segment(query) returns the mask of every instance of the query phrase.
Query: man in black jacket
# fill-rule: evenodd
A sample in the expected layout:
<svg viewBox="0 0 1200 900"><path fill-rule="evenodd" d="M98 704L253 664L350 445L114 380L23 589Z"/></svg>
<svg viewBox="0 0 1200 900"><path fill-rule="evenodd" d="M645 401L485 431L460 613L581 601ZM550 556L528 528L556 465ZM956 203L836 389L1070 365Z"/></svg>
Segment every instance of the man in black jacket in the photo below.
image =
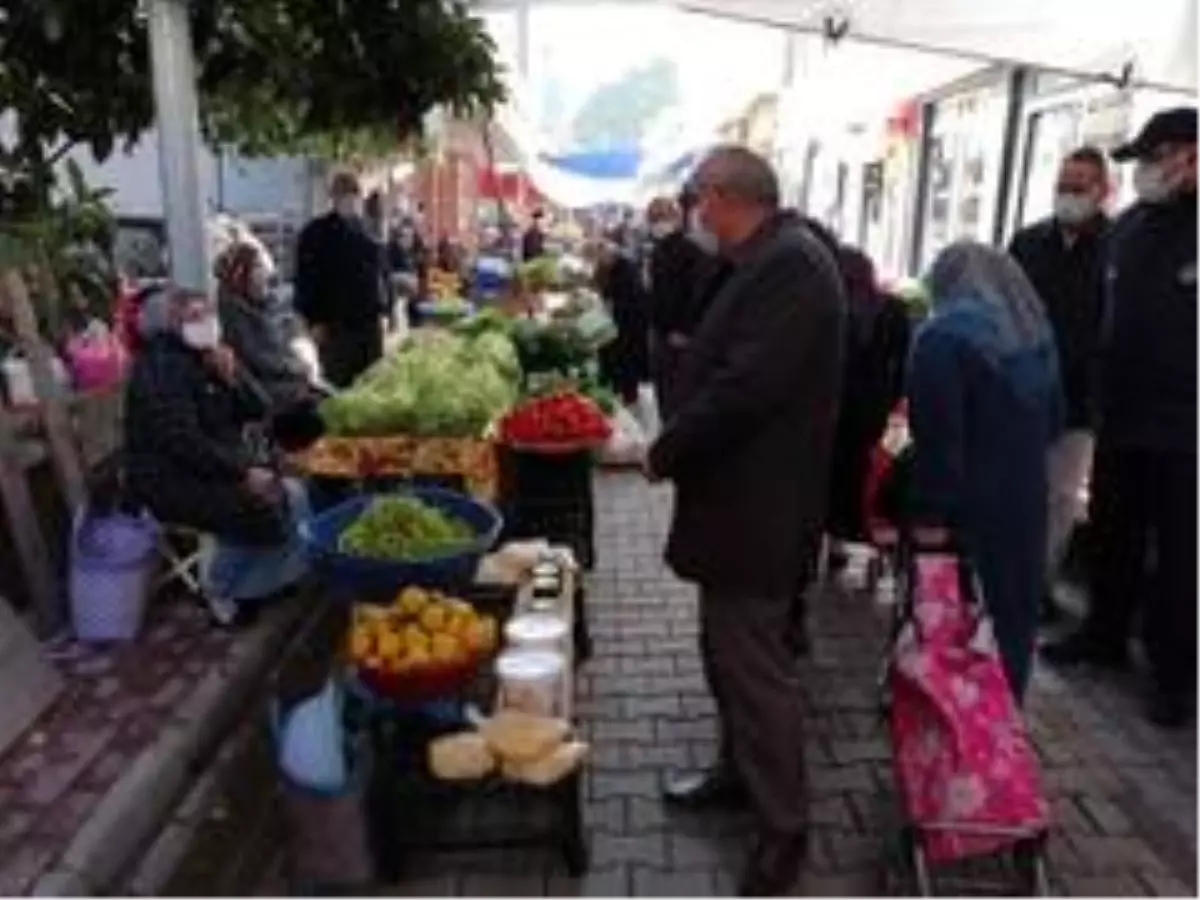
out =
<svg viewBox="0 0 1200 900"><path fill-rule="evenodd" d="M384 254L381 245L367 233L361 218L361 194L357 179L349 173L336 175L330 188L334 207L328 214L311 220L300 233L297 246L296 309L304 319L317 345L324 378L336 387L345 387L383 355L383 316L390 312L384 277Z"/></svg>
<svg viewBox="0 0 1200 900"><path fill-rule="evenodd" d="M1197 302L1197 118L1195 109L1179 108L1155 114L1133 141L1113 153L1118 161L1135 160L1134 185L1140 200L1113 225L1107 257L1107 293L1101 328L1100 416L1090 516L1095 545L1090 609L1082 631L1044 652L1052 663L1086 662L1107 667L1125 666L1132 619L1138 600L1145 606L1145 641L1153 685L1148 714L1158 725L1179 726L1190 718L1196 690Z"/></svg>
<svg viewBox="0 0 1200 900"><path fill-rule="evenodd" d="M785 895L792 887L805 860L807 828L802 722L796 667L786 637L795 590L805 574L808 551L822 527L827 474L837 408L845 301L837 273L806 228L779 213L779 184L768 162L745 148L730 145L713 150L697 170L698 230L731 263L731 272L694 334L679 375L677 407L649 452L647 476L675 481L675 510L666 556L676 575L699 584L702 654L726 739L721 765L702 780L668 785L668 799L697 801L728 797L738 786L747 793L757 818L758 834L741 886L742 895Z"/></svg>
<svg viewBox="0 0 1200 900"><path fill-rule="evenodd" d="M673 389L677 372L691 334L699 322L701 282L709 257L688 235L685 226L690 204L686 191L678 207L670 198L660 197L651 203L647 215L652 243L648 267L653 377L660 416L665 421L674 410Z"/></svg>
<svg viewBox="0 0 1200 900"><path fill-rule="evenodd" d="M1022 267L1044 303L1055 335L1067 414L1065 431L1050 451L1049 472L1048 574L1045 613L1049 619L1058 616L1052 592L1071 532L1084 513L1082 496L1090 473L1094 440L1094 395L1096 343L1102 300L1105 245L1110 224L1104 210L1110 182L1107 162L1101 151L1087 146L1071 152L1062 162L1058 176L1053 215L1016 233L1009 251Z"/></svg>

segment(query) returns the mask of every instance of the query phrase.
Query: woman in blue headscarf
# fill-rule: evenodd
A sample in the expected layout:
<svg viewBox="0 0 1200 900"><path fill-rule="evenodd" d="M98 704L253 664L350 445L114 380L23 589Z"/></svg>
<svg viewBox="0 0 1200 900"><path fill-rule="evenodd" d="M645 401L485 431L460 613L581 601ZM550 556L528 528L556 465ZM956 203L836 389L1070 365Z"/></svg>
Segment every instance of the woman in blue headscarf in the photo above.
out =
<svg viewBox="0 0 1200 900"><path fill-rule="evenodd" d="M1010 684L1018 700L1026 689L1034 646L1045 566L1047 507L1047 450L1062 423L1062 400L1053 336L1037 294L1017 264L1002 252L974 242L959 242L942 251L926 276L933 303L932 316L917 333L909 365L908 390L910 422L916 449L912 488L913 516L928 537L946 534L962 545L976 567Z"/></svg>

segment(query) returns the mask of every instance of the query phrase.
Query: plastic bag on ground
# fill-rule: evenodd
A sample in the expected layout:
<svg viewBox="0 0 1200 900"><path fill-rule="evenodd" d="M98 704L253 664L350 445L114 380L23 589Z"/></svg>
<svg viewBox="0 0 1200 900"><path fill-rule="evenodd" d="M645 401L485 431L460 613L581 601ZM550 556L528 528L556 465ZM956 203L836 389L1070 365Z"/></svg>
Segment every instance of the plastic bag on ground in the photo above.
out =
<svg viewBox="0 0 1200 900"><path fill-rule="evenodd" d="M648 442L645 430L631 411L622 405L611 418L612 435L600 454L601 465L612 466L631 466L640 464L646 451Z"/></svg>
<svg viewBox="0 0 1200 900"><path fill-rule="evenodd" d="M349 774L345 751L346 742L342 717L343 695L337 683L330 679L320 692L297 704L284 718L278 729L278 765L290 781L304 788L323 793L333 793L345 790L349 784Z"/></svg>

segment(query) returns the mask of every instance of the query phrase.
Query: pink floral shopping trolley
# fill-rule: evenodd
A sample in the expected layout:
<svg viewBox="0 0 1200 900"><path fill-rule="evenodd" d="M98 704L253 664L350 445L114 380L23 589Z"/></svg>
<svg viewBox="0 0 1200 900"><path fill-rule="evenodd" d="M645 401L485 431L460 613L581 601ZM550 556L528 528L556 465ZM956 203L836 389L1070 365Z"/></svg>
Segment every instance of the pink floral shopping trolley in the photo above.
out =
<svg viewBox="0 0 1200 900"><path fill-rule="evenodd" d="M1043 858L1049 811L1042 790L1039 764L1019 709L1010 691L977 585L967 562L952 552L915 552L907 539L901 555L901 581L891 645L883 679L884 711L892 743L895 789L904 820L897 845L884 862L882 889L888 893L932 895L935 868L976 858L994 857L999 870L1011 870L1029 894L1043 896L1050 892Z"/></svg>

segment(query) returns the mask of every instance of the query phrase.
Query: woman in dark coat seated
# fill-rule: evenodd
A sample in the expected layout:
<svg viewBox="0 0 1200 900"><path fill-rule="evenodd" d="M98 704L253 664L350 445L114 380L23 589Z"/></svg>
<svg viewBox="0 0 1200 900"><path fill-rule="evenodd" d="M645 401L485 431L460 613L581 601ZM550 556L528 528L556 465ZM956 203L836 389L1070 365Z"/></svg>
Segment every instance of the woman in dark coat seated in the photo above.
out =
<svg viewBox="0 0 1200 900"><path fill-rule="evenodd" d="M270 284L273 273L269 262L258 248L248 243L234 243L219 257L214 267L218 288L218 309L223 343L227 344L241 362L246 372L263 388L270 399L272 411L282 411L313 402L315 393L312 383L313 373L293 349L291 341L301 333L294 315L273 293Z"/></svg>
<svg viewBox="0 0 1200 900"><path fill-rule="evenodd" d="M276 595L305 574L304 556L296 536L296 519L306 514L306 499L301 485L282 479L263 453L252 450L245 433L247 425L264 421L269 403L265 393L247 378L235 354L221 341L220 324L214 304L202 294L163 291L145 298L138 320L143 344L135 360L127 390L125 422L125 466L130 493L163 523L190 528L206 536L202 576L208 607L219 624L231 624L237 619L241 603Z"/></svg>

